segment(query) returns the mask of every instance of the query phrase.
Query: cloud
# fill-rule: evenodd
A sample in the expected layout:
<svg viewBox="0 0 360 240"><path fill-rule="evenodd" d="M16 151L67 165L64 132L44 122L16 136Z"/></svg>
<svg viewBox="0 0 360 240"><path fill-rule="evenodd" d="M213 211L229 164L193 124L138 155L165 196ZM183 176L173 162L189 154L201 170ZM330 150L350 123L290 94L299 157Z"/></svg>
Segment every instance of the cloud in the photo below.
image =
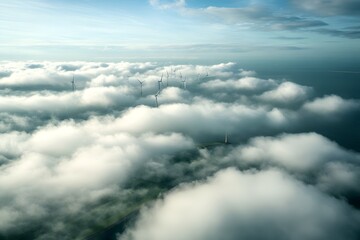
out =
<svg viewBox="0 0 360 240"><path fill-rule="evenodd" d="M311 87L303 86L290 82L282 82L276 89L267 91L262 94L258 96L258 99L262 101L268 102L268 101L273 103L278 104L284 105L302 103L303 102L311 96L311 91L312 91Z"/></svg>
<svg viewBox="0 0 360 240"><path fill-rule="evenodd" d="M251 168L264 169L276 167L282 169L296 177L300 180L317 186L320 190L345 200L357 207L359 207L357 202L360 197L360 188L355 184L360 177L360 171L359 167L360 155L356 153L346 150L334 142L316 133L303 133L301 134L285 134L275 137L257 137L252 139L248 144L234 148L222 161L227 162L236 162L241 169L247 169Z"/></svg>
<svg viewBox="0 0 360 240"><path fill-rule="evenodd" d="M341 0L327 1L323 0L309 1L289 1L299 9L314 13L318 16L304 16L304 14L277 11L267 6L255 3L239 7L221 7L211 6L200 8L186 7L186 1L176 1L172 3L166 3L162 4L157 1L150 0L150 5L163 9L177 9L183 14L191 16L201 16L210 21L217 21L226 24L237 26L242 29L253 29L265 31L285 31L283 30L292 31L306 30L322 34L353 39L359 38L359 31L348 29L322 28L318 28L330 25L322 19L325 16L357 16L360 12L360 4L355 0ZM294 40L303 38L291 38ZM277 39L285 39L281 37Z"/></svg>
<svg viewBox="0 0 360 240"><path fill-rule="evenodd" d="M356 206L358 206L358 201L360 198L360 189L356 184L360 179L360 170L359 166L353 164L338 162L332 162L327 164L323 170L319 175L317 181L317 187L322 190L334 194L335 196L346 197L346 199Z"/></svg>
<svg viewBox="0 0 360 240"><path fill-rule="evenodd" d="M45 66L41 64L30 63L32 64L28 64L27 67L27 68L31 69L42 68Z"/></svg>
<svg viewBox="0 0 360 240"><path fill-rule="evenodd" d="M186 7L186 1L184 0L175 1L168 3L161 3L161 1L155 0L149 0L149 3L153 6L162 9L177 9L183 14L194 16L204 16L209 19L218 21L219 20L227 24L235 25L247 28L255 28L263 30L294 30L310 28L329 25L328 24L320 20L284 14L277 14L272 10L264 6L253 4L242 7L235 8L210 6L203 8L198 8Z"/></svg>
<svg viewBox="0 0 360 240"><path fill-rule="evenodd" d="M276 86L276 84L274 80L264 80L252 77L246 77L236 80L229 80L225 81L219 80L212 80L201 84L202 87L212 90L217 90L221 89L225 91L229 91L233 90L237 91L241 90L246 91L251 91L253 92L258 91L262 92L268 89L270 89ZM253 73L243 72L242 71L241 75L245 74L247 75Z"/></svg>
<svg viewBox="0 0 360 240"><path fill-rule="evenodd" d="M348 29L335 29L319 28L312 31L328 35L339 37L349 38L352 39L356 39L360 38L360 31L355 29L356 30Z"/></svg>
<svg viewBox="0 0 360 240"><path fill-rule="evenodd" d="M292 0L293 4L304 10L317 13L323 15L327 16L340 15L359 15L360 11L360 5L359 1L355 0L334 0L330 1L324 0L312 0L296 1Z"/></svg>
<svg viewBox="0 0 360 240"><path fill-rule="evenodd" d="M148 239L199 239L237 239L241 238L252 239L268 239L268 237L279 239L356 239L359 233L357 226L359 222L359 212L339 201L325 195L314 188L297 181L290 176L278 170L270 170L259 172L240 172L234 169L227 169L218 173L204 182L185 185L167 194L163 200L159 200L149 209L143 209L141 215L134 228L130 229L118 239L131 239L135 240Z"/></svg>
<svg viewBox="0 0 360 240"><path fill-rule="evenodd" d="M11 72L7 71L0 71L0 78L7 77L11 75Z"/></svg>
<svg viewBox="0 0 360 240"><path fill-rule="evenodd" d="M186 2L184 1L186 0L176 0L172 1L154 0L149 0L150 5L151 5L158 8L163 9L169 9L176 8L176 9L185 7Z"/></svg>
<svg viewBox="0 0 360 240"><path fill-rule="evenodd" d="M53 94L49 93L37 93L26 96L10 96L0 97L1 101L0 108L2 111L21 114L35 112L41 115L50 116L48 115L68 116L69 114L73 114L73 116L80 115L92 110L99 110L105 106L112 107L118 102L118 106L129 106L134 100L132 96L128 94L129 90L126 88L120 89L99 87L97 88L90 88L83 91L75 92Z"/></svg>
<svg viewBox="0 0 360 240"><path fill-rule="evenodd" d="M308 173L309 172L317 171L325 162L336 161L345 161L349 159L356 159L357 157L339 147L336 143L332 142L320 135L315 133L305 133L301 134L289 135L285 134L277 138L259 137L252 140L249 145L240 148L230 155L238 156L239 161L243 161L247 163L266 163L269 161L270 164L280 165L291 171Z"/></svg>
<svg viewBox="0 0 360 240"><path fill-rule="evenodd" d="M4 112L6 113L0 113L0 119L1 117L0 126L0 133L4 133L12 131L20 131L29 130L35 126L37 124L39 124L36 119L26 116L16 115L8 113Z"/></svg>
<svg viewBox="0 0 360 240"><path fill-rule="evenodd" d="M302 37L294 37L282 36L278 36L280 37L275 37L272 39L285 40L303 40L308 38Z"/></svg>
<svg viewBox="0 0 360 240"><path fill-rule="evenodd" d="M0 187L2 194L0 201L3 207L0 211L0 233L13 233L19 232L17 226L24 226L25 233L29 228L45 227L43 223L36 221L44 221L50 212L57 217L47 223L66 225L65 218L78 214L89 203L97 202L105 196L114 196L120 187L125 187L130 176L142 165L148 165L158 158L168 158L176 153L193 147L192 141L179 134L173 133L165 135L156 135L149 133L137 137L124 132L107 129L103 132L105 122L96 122L92 121L81 123L64 122L59 125L50 125L40 129L32 134L11 133L0 136L0 151L2 156L8 156L8 162L0 167ZM88 225L90 220L83 219ZM52 232L52 236L56 236L56 232ZM47 229L46 232L53 230Z"/></svg>
<svg viewBox="0 0 360 240"><path fill-rule="evenodd" d="M248 24L257 23L259 28L265 30L265 29L278 30L294 30L315 27L324 26L328 24L324 22L319 20L308 19L301 17L294 16L276 15L275 13L264 7L254 5L241 8L234 8L212 7L208 7L201 10L201 12L210 17L215 17L220 19L229 24L237 24L246 26Z"/></svg>
<svg viewBox="0 0 360 240"><path fill-rule="evenodd" d="M318 115L324 115L330 117L335 116L339 116L339 114L350 113L348 112L353 112L360 107L360 103L358 101L354 100L346 100L341 98L341 97L334 95L328 95L330 96L325 96L321 98L317 98L314 100L310 102L305 103L303 107L305 110Z"/></svg>

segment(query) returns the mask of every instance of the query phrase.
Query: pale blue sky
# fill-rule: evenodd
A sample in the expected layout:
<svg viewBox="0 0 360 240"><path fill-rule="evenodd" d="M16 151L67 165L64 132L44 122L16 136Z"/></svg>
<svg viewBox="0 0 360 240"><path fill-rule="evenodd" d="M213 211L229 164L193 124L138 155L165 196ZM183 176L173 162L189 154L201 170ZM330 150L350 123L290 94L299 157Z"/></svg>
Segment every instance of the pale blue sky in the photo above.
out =
<svg viewBox="0 0 360 240"><path fill-rule="evenodd" d="M315 1L275 0L266 1L252 0L203 1L187 0L135 0L131 1L113 0L80 0L76 1L64 0L29 0L25 1L15 0L10 1L0 0L0 60L81 60L96 61L147 60L188 61L238 61L301 60L305 61L310 59L318 61L322 59L347 62L359 63L360 47L360 5L358 0L334 0L330 1L320 0Z"/></svg>

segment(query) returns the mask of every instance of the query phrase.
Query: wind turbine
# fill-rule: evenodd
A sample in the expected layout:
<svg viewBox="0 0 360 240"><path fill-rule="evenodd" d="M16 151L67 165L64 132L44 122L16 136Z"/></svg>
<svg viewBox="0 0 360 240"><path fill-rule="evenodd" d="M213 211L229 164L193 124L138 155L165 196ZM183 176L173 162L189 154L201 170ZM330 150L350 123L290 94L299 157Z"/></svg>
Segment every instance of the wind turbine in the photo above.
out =
<svg viewBox="0 0 360 240"><path fill-rule="evenodd" d="M71 82L72 86L72 91L75 91L75 83L74 74Z"/></svg>
<svg viewBox="0 0 360 240"><path fill-rule="evenodd" d="M181 71L179 74L180 80L183 84L183 78L182 80L183 77Z"/></svg>
<svg viewBox="0 0 360 240"><path fill-rule="evenodd" d="M160 91L158 91L155 95L155 96L156 107L160 106L158 104L158 96L160 93Z"/></svg>
<svg viewBox="0 0 360 240"><path fill-rule="evenodd" d="M160 80L158 80L158 91L160 92L161 91L161 87L163 75L163 73Z"/></svg>
<svg viewBox="0 0 360 240"><path fill-rule="evenodd" d="M229 144L228 138L228 134L226 130L225 135L224 144Z"/></svg>
<svg viewBox="0 0 360 240"><path fill-rule="evenodd" d="M145 80L141 81L138 79L137 79L140 84L141 92L141 98L143 95L143 89L142 91L144 81Z"/></svg>
<svg viewBox="0 0 360 240"><path fill-rule="evenodd" d="M166 87L168 87L169 74L167 70L166 72L167 76L166 81Z"/></svg>
<svg viewBox="0 0 360 240"><path fill-rule="evenodd" d="M183 81L182 79L183 86L183 89L186 89L186 76Z"/></svg>
<svg viewBox="0 0 360 240"><path fill-rule="evenodd" d="M174 69L173 72L173 77L176 78L176 69Z"/></svg>

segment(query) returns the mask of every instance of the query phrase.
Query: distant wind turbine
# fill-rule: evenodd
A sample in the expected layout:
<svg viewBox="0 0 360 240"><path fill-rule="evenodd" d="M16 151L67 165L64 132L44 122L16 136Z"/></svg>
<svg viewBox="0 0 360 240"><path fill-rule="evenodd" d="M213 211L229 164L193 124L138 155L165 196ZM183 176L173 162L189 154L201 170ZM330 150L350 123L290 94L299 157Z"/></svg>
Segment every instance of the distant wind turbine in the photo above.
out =
<svg viewBox="0 0 360 240"><path fill-rule="evenodd" d="M160 92L161 91L161 87L162 83L163 73L160 80L158 80L158 91Z"/></svg>
<svg viewBox="0 0 360 240"><path fill-rule="evenodd" d="M172 75L173 73L173 78L176 78L176 69L174 69Z"/></svg>
<svg viewBox="0 0 360 240"><path fill-rule="evenodd" d="M209 76L208 73L208 71L206 71L206 73L202 79L204 80L205 79Z"/></svg>
<svg viewBox="0 0 360 240"><path fill-rule="evenodd" d="M166 81L166 87L168 87L169 74L167 70L166 72L167 76Z"/></svg>
<svg viewBox="0 0 360 240"><path fill-rule="evenodd" d="M181 72L180 71L179 75L181 83L183 84L183 77Z"/></svg>
<svg viewBox="0 0 360 240"><path fill-rule="evenodd" d="M141 92L140 90L141 96L142 98L143 95L143 85L144 81L145 80L141 81L138 79L137 79L140 84L140 88Z"/></svg>
<svg viewBox="0 0 360 240"><path fill-rule="evenodd" d="M225 134L224 144L229 144L228 138L228 134L226 131Z"/></svg>
<svg viewBox="0 0 360 240"><path fill-rule="evenodd" d="M183 81L182 79L183 89L186 89L186 76Z"/></svg>
<svg viewBox="0 0 360 240"><path fill-rule="evenodd" d="M75 91L75 83L74 74L71 82L72 86L72 91Z"/></svg>
<svg viewBox="0 0 360 240"><path fill-rule="evenodd" d="M160 106L158 104L158 96L160 93L160 91L158 91L155 95L155 96L156 107Z"/></svg>

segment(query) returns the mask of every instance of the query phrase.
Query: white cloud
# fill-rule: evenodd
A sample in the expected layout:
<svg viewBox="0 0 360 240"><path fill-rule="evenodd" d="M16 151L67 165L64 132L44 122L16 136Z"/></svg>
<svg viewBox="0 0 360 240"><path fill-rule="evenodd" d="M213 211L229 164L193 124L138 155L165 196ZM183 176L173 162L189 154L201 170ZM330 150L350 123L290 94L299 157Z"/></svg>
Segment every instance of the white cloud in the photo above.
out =
<svg viewBox="0 0 360 240"><path fill-rule="evenodd" d="M346 100L338 96L334 95L329 95L331 96L327 96L320 98L316 98L315 100L305 103L303 107L306 111L308 111L314 114L327 116L329 117L333 116L337 116L339 114L350 112L360 108L360 104L358 101L354 100Z"/></svg>
<svg viewBox="0 0 360 240"><path fill-rule="evenodd" d="M291 82L283 82L283 83L279 85L276 89L268 91L258 96L259 99L266 102L267 101L274 103L282 104L285 105L292 104L301 103L305 101L310 97L311 91L312 90L310 87L304 86Z"/></svg>
<svg viewBox="0 0 360 240"><path fill-rule="evenodd" d="M360 196L360 187L356 184L360 176L360 170L358 164L360 160L360 155L347 150L326 138L316 133L303 133L301 134L284 134L277 137L257 137L251 140L248 144L236 147L221 161L226 162L232 162L236 161L239 167L247 169L253 167L264 169L271 167L281 168L290 173L294 174L299 179L315 185L320 189L338 197L341 197L352 201Z"/></svg>
<svg viewBox="0 0 360 240"><path fill-rule="evenodd" d="M193 142L179 134L173 133L165 135L155 135L150 133L136 137L124 132L107 127L107 131L103 131L107 122L92 121L80 123L76 123L69 121L54 126L50 125L40 129L32 134L11 133L0 137L0 153L14 156L10 162L0 167L0 188L1 194L0 201L3 207L0 211L0 232L15 231L17 224L29 224L32 220L45 218L50 210L55 214L60 214L61 218L52 222L62 221L62 217L76 213L86 206L86 202L95 202L103 196L116 193L117 189L141 166L147 165L158 158L168 158L178 152L193 148ZM54 206L58 210L51 210Z"/></svg>
<svg viewBox="0 0 360 240"><path fill-rule="evenodd" d="M161 9L169 9L176 8L176 9L185 7L186 1L184 0L175 0L171 1L155 0L149 0L149 2L152 6L157 7Z"/></svg>
<svg viewBox="0 0 360 240"><path fill-rule="evenodd" d="M189 184L171 192L149 209L143 209L135 226L118 239L148 240L177 239L208 239L268 239L269 237L279 239L356 239L359 232L357 226L360 222L360 216L358 211L352 209L342 202L327 196L313 188L295 180L288 175L276 170L271 170L260 172L242 172L232 169L228 169L218 173L213 177L202 183Z"/></svg>
<svg viewBox="0 0 360 240"><path fill-rule="evenodd" d="M317 186L322 190L328 192L337 196L342 196L348 198L355 198L355 202L360 196L360 189L357 183L360 181L360 167L357 165L338 161L340 162L333 162L326 164L322 171L319 174L317 181Z"/></svg>
<svg viewBox="0 0 360 240"><path fill-rule="evenodd" d="M276 82L273 80L265 80L257 78L251 77L244 77L237 80L220 80L218 79L205 82L201 84L202 87L213 90L219 90L219 89L228 91L235 90L260 91L260 92L271 89L277 86Z"/></svg>
<svg viewBox="0 0 360 240"><path fill-rule="evenodd" d="M301 134L285 134L278 137L259 137L251 140L249 144L236 150L233 154L240 162L243 161L250 163L267 163L279 165L284 167L292 171L301 172L305 173L318 170L324 163L332 161L345 161L349 159L354 159L353 155L340 147L336 143L332 142L320 135L315 133L303 133Z"/></svg>

